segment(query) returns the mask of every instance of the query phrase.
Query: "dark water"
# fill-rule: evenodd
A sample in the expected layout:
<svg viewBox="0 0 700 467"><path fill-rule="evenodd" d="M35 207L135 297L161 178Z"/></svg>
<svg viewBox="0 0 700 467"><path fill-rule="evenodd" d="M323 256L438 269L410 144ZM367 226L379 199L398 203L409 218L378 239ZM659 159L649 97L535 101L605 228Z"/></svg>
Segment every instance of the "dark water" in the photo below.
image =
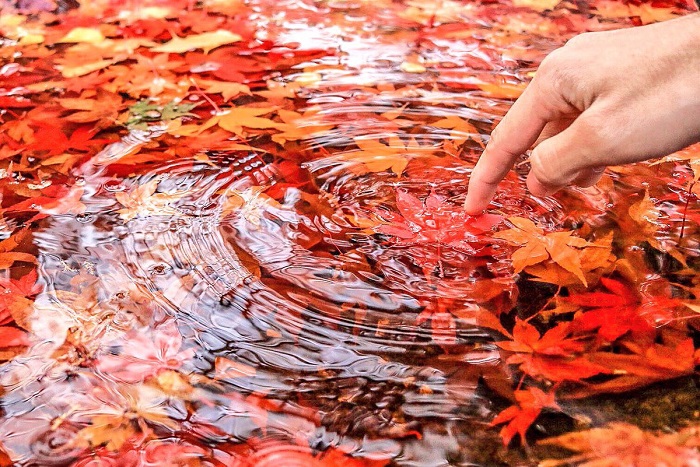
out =
<svg viewBox="0 0 700 467"><path fill-rule="evenodd" d="M59 205L31 224L31 239L42 287L27 318L31 345L0 367L1 400L0 439L16 465L232 465L239 466L388 465L415 466L532 464L525 450L504 448L490 421L508 402L517 377L494 342L504 338L483 320L487 314L506 327L545 305L557 287L514 277L509 259L514 247L478 229L456 240L449 235L466 223L460 211L470 173L493 125L511 105L505 91L526 82L542 57L579 31L631 24L625 19L600 19L581 7L541 14L505 3L304 1L263 2L255 0L237 10L255 27L259 46L225 67L241 74L254 93L233 98L236 106L260 102L284 111L301 113L291 131L253 130L246 139L191 139L156 119L140 128L109 127L102 132L115 138L73 164L64 178L52 174L46 182L68 186L66 199L85 205L75 213ZM523 163L506 179L489 212L502 216L528 217L545 227L611 230L619 214L614 207L639 190L649 173L678 178L667 192L668 213L683 205L682 192L689 170L647 167L612 173L608 188L569 191L555 198L534 199L525 192ZM175 98L194 104L202 122L226 106L188 89L162 92L161 103ZM407 223L400 197L426 202L432 196L444 206L445 219L419 212ZM678 217L658 239L675 242L682 227L691 239L696 226ZM381 225L403 221L416 236L395 236ZM206 75L199 64L162 79ZM9 211L3 224L5 237L22 222ZM694 255L694 240L686 240L684 254ZM131 3L125 11L138 11L145 4ZM449 121L469 124L452 130ZM153 196L137 197L148 188Z"/></svg>

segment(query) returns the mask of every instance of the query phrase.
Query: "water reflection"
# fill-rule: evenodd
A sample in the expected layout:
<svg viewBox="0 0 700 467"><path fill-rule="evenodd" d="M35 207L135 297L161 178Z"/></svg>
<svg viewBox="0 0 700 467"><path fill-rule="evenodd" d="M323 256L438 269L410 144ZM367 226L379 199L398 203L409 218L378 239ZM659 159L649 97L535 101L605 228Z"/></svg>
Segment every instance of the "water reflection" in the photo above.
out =
<svg viewBox="0 0 700 467"><path fill-rule="evenodd" d="M160 453L174 453L190 465L367 465L391 463L405 466L492 465L509 462L495 431L487 427L498 405L511 396L512 378L494 342L505 332L502 313L542 304L519 299L520 292L508 259L514 247L491 236L491 226L470 229L461 209L471 168L486 143L492 125L508 109L510 95L495 95L489 84L498 81L514 93L545 54L559 45L527 29L527 21L516 27L495 3L476 15L475 4L410 2L295 2L247 3L258 41L238 57L240 70L212 62L192 63L189 74L241 79L255 92L239 98L241 106L263 97L275 105L280 133L250 132L248 139L212 137L207 145L188 142L186 131L162 122L135 128L72 167L73 186L64 198L84 204L83 213L45 209L33 236L43 287L26 319L33 345L0 368L0 383L3 387L0 437L19 465L158 465ZM489 212L499 219L514 215L536 219L542 227L579 225L602 228L611 221L604 213L624 195L610 190L571 190L555 200L525 197L522 166L505 181ZM202 118L220 115L218 104L191 93ZM405 225L402 235L391 235L386 225ZM634 186L637 180L616 175L616 183ZM577 28L561 25L561 42ZM137 443L125 454L118 452L123 443ZM514 35L505 54L500 42ZM1 230L8 233L16 225L9 221ZM492 27L489 38L477 32ZM309 447L294 441L311 439Z"/></svg>

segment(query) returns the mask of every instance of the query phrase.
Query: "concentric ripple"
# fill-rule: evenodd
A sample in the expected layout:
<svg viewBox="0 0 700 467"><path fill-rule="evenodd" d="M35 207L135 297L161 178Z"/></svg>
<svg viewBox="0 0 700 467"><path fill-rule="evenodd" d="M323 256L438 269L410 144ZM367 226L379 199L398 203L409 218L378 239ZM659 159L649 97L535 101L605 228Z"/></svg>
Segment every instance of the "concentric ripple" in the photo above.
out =
<svg viewBox="0 0 700 467"><path fill-rule="evenodd" d="M486 430L497 395L512 382L494 340L500 340L500 314L515 307L519 292L508 260L512 247L492 237L490 228L474 231L456 241L448 240L427 210L439 208L460 220L470 172L495 121L507 111L508 101L490 98L477 85L496 80L520 83L535 62L556 44L530 42L536 52L527 60L499 55L493 46L455 33L430 43L420 31L387 24L383 16L370 17L359 2L293 2L279 3L286 16L267 21L260 15L259 36L272 32L289 47L325 52L305 65L270 73L268 86L302 84L293 98L298 136L282 157L267 151L270 135L254 135L249 151L233 137L212 147L187 148L183 157L153 155L176 141L165 124L134 130L73 170L86 212L48 216L34 236L46 290L36 299L33 333L39 343L0 369L0 383L7 389L0 426L4 445L25 465L92 465L84 438L98 422L126 438L137 431L153 430L159 439L139 448L139 465L157 465L158 451L177 442L184 457L211 457L217 446L237 446L223 463L233 466L327 466L337 447L357 456L373 455L406 466L469 465L501 442L493 430ZM521 163L495 198L490 215L531 217L545 227L573 221L556 200L526 197ZM417 237L392 235L386 228L409 217L400 195L411 195L416 222L404 222ZM454 14L448 5L429 13L416 1L411 12L429 23ZM571 192L567 196L585 196L593 210L604 211L608 195ZM325 21L309 25L306 11L342 19L343 29ZM129 165L122 161L148 146L146 162ZM102 453L101 464L121 465L116 453ZM420 71L421 62L431 62L430 83ZM292 443L301 436L312 441L309 447ZM108 438L92 444L109 447Z"/></svg>

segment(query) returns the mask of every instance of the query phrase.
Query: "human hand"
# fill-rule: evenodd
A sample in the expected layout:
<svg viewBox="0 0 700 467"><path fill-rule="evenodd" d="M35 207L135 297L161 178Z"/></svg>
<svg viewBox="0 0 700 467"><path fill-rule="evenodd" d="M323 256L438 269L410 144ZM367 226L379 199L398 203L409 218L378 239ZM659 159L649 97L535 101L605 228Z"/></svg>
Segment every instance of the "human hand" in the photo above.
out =
<svg viewBox="0 0 700 467"><path fill-rule="evenodd" d="M700 140L700 13L681 18L636 28L581 34L545 58L532 81L492 133L491 139L471 175L465 206L468 214L478 214L487 207L497 188L518 157L534 144L530 159L531 167L526 186L536 196L548 195L568 185L591 186L599 180L606 166L635 162L669 154Z"/></svg>

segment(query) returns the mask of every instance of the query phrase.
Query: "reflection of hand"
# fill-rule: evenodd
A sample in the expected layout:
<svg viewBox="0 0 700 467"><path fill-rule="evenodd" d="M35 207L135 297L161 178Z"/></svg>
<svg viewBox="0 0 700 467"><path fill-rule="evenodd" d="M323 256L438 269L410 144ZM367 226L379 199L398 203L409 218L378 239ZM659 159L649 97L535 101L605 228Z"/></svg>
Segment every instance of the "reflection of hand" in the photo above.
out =
<svg viewBox="0 0 700 467"><path fill-rule="evenodd" d="M530 159L531 168L526 185L534 195L543 196L571 184L589 187L598 181L605 166L623 164L666 155L700 140L700 14L693 14L683 18L636 28L579 35L545 58L532 82L492 133L491 140L472 173L465 205L468 213L475 214L486 208L501 181L519 156L534 144Z"/></svg>

